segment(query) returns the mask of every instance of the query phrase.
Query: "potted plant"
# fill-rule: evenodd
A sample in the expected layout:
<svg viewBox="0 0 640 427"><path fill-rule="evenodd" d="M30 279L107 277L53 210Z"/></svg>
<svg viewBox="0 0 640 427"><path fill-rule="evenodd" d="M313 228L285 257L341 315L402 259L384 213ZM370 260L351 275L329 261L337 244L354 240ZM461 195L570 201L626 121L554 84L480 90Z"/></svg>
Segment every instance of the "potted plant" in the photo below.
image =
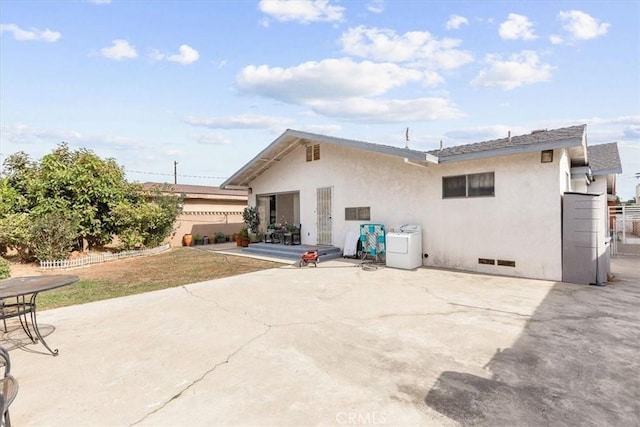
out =
<svg viewBox="0 0 640 427"><path fill-rule="evenodd" d="M255 236L258 232L260 221L259 215L255 207L251 206L247 206L243 211L243 219L245 226L249 233Z"/></svg>
<svg viewBox="0 0 640 427"><path fill-rule="evenodd" d="M204 241L202 236L200 234L196 234L192 237L194 238L195 245L202 245Z"/></svg>
<svg viewBox="0 0 640 427"><path fill-rule="evenodd" d="M220 232L216 232L214 235L214 242L217 243L224 243L226 238L224 233Z"/></svg>
<svg viewBox="0 0 640 427"><path fill-rule="evenodd" d="M238 238L237 242L239 242L239 246L245 247L249 247L248 246L250 242L248 229L244 228L238 233Z"/></svg>

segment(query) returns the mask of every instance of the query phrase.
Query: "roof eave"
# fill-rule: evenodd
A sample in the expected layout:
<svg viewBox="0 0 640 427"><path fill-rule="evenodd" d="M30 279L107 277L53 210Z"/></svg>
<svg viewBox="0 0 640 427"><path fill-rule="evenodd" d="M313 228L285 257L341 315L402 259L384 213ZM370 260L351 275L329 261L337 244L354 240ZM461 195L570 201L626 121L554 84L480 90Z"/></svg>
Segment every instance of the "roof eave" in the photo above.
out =
<svg viewBox="0 0 640 427"><path fill-rule="evenodd" d="M266 155L276 147L281 144L285 143L286 139L296 135L299 132L288 129L286 131L248 162L240 169L220 185L220 188L247 189L251 181L261 174L272 162L277 161L273 158L269 159ZM252 176L244 178L242 177L258 162L265 162L265 168L258 168L257 172L252 174ZM300 140L299 136L284 146L283 152L295 145Z"/></svg>
<svg viewBox="0 0 640 427"><path fill-rule="evenodd" d="M278 157L289 154L298 143L321 143L368 151L391 156L408 159L412 161L437 163L437 157L420 151L346 139L288 129L284 133L252 159L233 175L221 184L220 188L240 188L245 189L249 187L250 183L270 167L272 163L278 161ZM265 162L264 167L255 168L255 172L249 173L258 162ZM273 150L280 145L284 145L275 156L271 156Z"/></svg>
<svg viewBox="0 0 640 427"><path fill-rule="evenodd" d="M443 157L439 157L439 163L449 163L462 161L483 159L493 157L521 154L546 150L576 146L582 145L582 138L571 138L571 139L543 142L518 146L513 146L490 150L481 151L470 153L456 154Z"/></svg>
<svg viewBox="0 0 640 427"><path fill-rule="evenodd" d="M611 175L621 174L622 173L622 169L618 167L614 168L596 170L592 170L592 174L596 176Z"/></svg>

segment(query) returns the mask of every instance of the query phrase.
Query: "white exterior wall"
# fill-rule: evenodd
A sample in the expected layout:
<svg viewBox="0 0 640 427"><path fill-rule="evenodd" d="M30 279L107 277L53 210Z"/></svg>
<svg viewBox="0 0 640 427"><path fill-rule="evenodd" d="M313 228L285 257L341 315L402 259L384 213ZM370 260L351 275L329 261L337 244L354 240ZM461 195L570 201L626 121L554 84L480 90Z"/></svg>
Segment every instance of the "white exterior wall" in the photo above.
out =
<svg viewBox="0 0 640 427"><path fill-rule="evenodd" d="M456 163L441 166L436 169L433 199L434 205L429 218L428 235L424 241L425 249L429 252L428 265L441 266L497 274L502 274L553 280L560 280L562 276L561 195L558 184L559 162L540 164L540 152L526 154ZM440 185L443 176L488 172L495 171L495 197L442 199ZM478 264L478 258L498 259L516 262L516 267L484 265Z"/></svg>
<svg viewBox="0 0 640 427"><path fill-rule="evenodd" d="M255 204L255 195L300 191L300 219L302 226L302 244L317 244L316 217L316 188L332 186L332 237L334 246L343 247L347 231L359 232L359 223L383 223L388 230L410 222L423 227L423 251L430 256L424 260L425 265L560 281L562 275L561 254L561 188L558 184L561 160L554 158L554 163L540 164L540 152L512 156L422 167L406 164L399 158L330 145L321 145L321 160L306 163L302 147L252 182L253 196L250 203ZM442 199L442 176L495 171L495 197L451 199ZM344 221L344 208L367 206L371 207L371 221ZM478 257L516 261L516 268L478 264Z"/></svg>

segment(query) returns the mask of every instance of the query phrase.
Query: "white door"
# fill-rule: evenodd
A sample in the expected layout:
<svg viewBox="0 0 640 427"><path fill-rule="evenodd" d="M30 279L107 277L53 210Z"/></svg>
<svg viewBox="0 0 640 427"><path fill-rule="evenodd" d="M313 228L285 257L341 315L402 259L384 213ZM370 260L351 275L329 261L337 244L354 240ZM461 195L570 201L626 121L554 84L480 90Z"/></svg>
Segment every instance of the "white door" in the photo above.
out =
<svg viewBox="0 0 640 427"><path fill-rule="evenodd" d="M322 188L317 188L317 205L316 209L317 215L317 244L322 245L332 245L332 223L331 225L332 217L332 187L324 187Z"/></svg>

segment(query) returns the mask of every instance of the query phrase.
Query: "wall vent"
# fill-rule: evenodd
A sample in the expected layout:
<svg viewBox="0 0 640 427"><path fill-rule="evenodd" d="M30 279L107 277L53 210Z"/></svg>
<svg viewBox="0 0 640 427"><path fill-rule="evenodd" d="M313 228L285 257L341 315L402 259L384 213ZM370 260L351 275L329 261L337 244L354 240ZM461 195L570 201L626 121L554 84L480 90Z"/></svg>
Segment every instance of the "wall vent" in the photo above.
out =
<svg viewBox="0 0 640 427"><path fill-rule="evenodd" d="M507 260L502 260L498 259L497 261L497 265L500 266L514 267L516 266L516 262L515 261Z"/></svg>
<svg viewBox="0 0 640 427"><path fill-rule="evenodd" d="M478 258L478 262L479 264L488 265L495 265L495 260L493 259L482 258Z"/></svg>

